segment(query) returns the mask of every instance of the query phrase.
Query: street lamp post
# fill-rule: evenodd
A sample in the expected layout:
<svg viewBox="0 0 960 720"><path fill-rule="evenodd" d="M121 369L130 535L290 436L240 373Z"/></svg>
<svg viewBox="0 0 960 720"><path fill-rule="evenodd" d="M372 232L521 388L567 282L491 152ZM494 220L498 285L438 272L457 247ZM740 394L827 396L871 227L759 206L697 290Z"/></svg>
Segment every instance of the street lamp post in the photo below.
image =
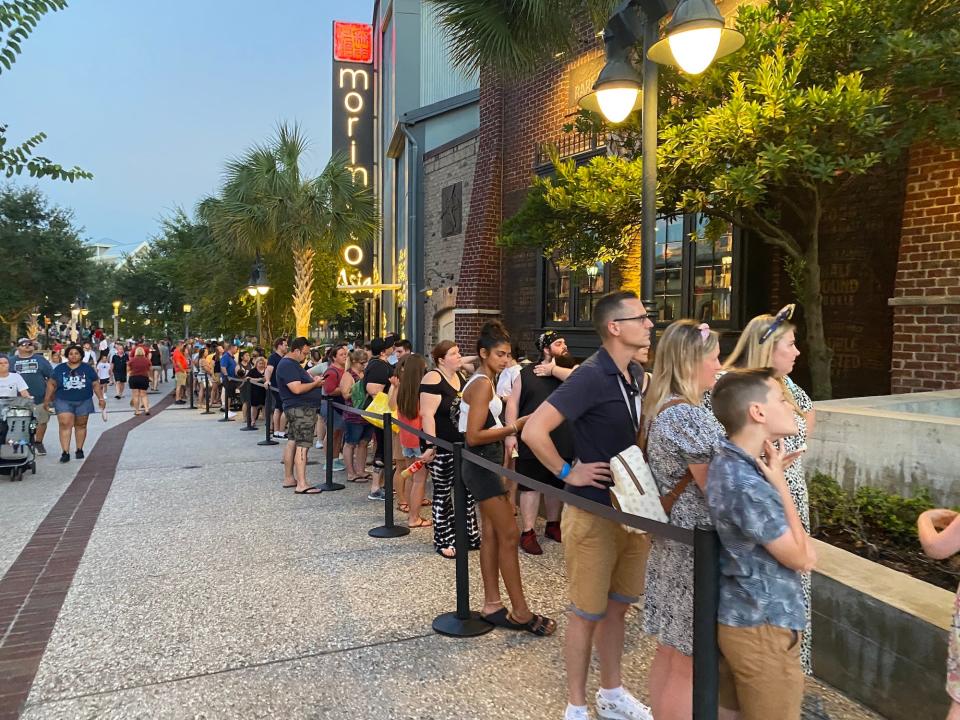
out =
<svg viewBox="0 0 960 720"><path fill-rule="evenodd" d="M267 279L265 267L258 251L257 253L255 263L246 289L249 295L256 298L257 326L257 336L256 343L260 346L262 335L262 322L261 305L262 297L268 293L271 288Z"/></svg>
<svg viewBox="0 0 960 720"><path fill-rule="evenodd" d="M192 306L188 303L183 303L184 323L184 336L186 340L189 340L189 316L192 311Z"/></svg>
<svg viewBox="0 0 960 720"><path fill-rule="evenodd" d="M112 301L113 311L113 337L115 342L119 337L119 311L121 303L120 299Z"/></svg>
<svg viewBox="0 0 960 720"><path fill-rule="evenodd" d="M656 320L654 292L654 273L657 211L656 198L657 172L658 64L676 65L686 72L696 74L702 72L716 59L735 52L744 44L743 34L724 26L723 17L712 0L624 0L609 19L603 33L606 61L590 94L581 99L580 106L596 111L596 107L610 123L620 123L635 109L642 86L642 116L641 120L642 150L641 223L641 298L651 319ZM641 79L630 58L631 49L641 40L643 47L643 71ZM672 11L663 39L659 39L659 21Z"/></svg>

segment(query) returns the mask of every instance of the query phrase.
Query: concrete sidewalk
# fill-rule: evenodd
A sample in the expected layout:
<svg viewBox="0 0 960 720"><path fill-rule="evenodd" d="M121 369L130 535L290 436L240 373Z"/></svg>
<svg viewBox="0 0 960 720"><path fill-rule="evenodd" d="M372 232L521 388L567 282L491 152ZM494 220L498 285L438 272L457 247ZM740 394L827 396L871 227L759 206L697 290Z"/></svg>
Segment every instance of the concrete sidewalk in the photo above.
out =
<svg viewBox="0 0 960 720"><path fill-rule="evenodd" d="M542 639L498 630L476 639L456 640L433 634L432 618L454 608L454 564L433 553L429 528L392 541L369 538L366 530L383 523L383 502L367 501L365 486L349 484L344 491L301 497L281 488L280 447L257 447L264 434L239 432L240 422L222 423L181 406L172 406L130 432L112 486L58 618L23 713L23 718L328 718L533 719L562 717L565 699L562 647L565 599L561 547L548 541L542 557L522 556L525 586L532 608L557 618L560 628L555 638ZM5 571L69 480L47 467L57 462L51 451L38 476L16 484L0 483L1 560ZM654 643L640 631L640 614L630 617L625 665L626 685L641 695ZM842 719L876 717L828 689L811 682L811 706L824 708L808 716ZM470 559L474 608L480 605L479 568L475 552ZM312 480L320 483L323 459L307 469Z"/></svg>

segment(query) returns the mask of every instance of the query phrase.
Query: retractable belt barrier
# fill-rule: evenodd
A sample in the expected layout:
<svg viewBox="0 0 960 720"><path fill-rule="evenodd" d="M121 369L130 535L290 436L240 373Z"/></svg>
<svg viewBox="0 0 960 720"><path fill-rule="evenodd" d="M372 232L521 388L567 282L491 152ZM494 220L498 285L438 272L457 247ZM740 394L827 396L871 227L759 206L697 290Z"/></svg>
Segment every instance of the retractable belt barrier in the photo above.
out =
<svg viewBox="0 0 960 720"><path fill-rule="evenodd" d="M470 609L466 488L462 481L461 463L468 462L599 517L660 537L692 546L694 555L693 679L693 717L697 720L716 720L718 711L718 677L719 655L716 632L719 597L719 539L712 527L700 526L692 530L629 514L539 481L487 460L467 450L462 442L450 443L396 419L391 413L377 414L336 402L326 397L328 434L332 432L335 411L380 421L384 428L384 464L385 524L369 531L370 536L384 538L404 536L410 529L395 524L393 514L393 429L394 425L454 455L454 504L456 583L456 611L439 615L432 624L437 633L458 637L476 636L490 631L494 627ZM344 485L333 482L333 441L328 441L326 451L326 483L317 487L327 490L342 490ZM267 395L267 440L270 440L270 422L273 394L278 388L246 379L252 384L269 388ZM277 443L260 441L260 445Z"/></svg>

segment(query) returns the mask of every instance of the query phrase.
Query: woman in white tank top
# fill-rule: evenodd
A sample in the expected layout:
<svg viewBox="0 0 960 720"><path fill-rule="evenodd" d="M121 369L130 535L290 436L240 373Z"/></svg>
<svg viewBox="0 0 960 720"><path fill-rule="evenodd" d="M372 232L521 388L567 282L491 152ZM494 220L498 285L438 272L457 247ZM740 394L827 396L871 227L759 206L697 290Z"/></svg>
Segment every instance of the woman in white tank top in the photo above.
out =
<svg viewBox="0 0 960 720"><path fill-rule="evenodd" d="M530 612L523 592L518 555L519 530L500 475L464 459L461 472L464 483L477 502L482 515L480 561L484 590L484 604L481 615L492 624L541 636L552 635L556 628L555 620ZM495 378L507 365L511 349L509 336L500 322L488 322L483 327L478 343L479 368L463 388L460 410L459 427L464 433L468 451L496 464L503 460L503 438L518 434L527 418L521 418L505 428L500 421L502 402L495 392ZM502 577L511 603L510 612L503 605L500 593L499 577Z"/></svg>

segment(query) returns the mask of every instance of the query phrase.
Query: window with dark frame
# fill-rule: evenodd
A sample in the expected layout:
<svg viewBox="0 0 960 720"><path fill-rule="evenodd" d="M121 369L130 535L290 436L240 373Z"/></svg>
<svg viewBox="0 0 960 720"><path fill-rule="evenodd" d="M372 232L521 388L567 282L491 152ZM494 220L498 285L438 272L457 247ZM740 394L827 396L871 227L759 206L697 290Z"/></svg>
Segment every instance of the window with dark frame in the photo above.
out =
<svg viewBox="0 0 960 720"><path fill-rule="evenodd" d="M607 292L609 282L607 269L601 262L595 266L595 270L579 269L575 270L552 259L543 258L543 314L542 323L544 327L564 326L569 327L590 327L594 303Z"/></svg>

